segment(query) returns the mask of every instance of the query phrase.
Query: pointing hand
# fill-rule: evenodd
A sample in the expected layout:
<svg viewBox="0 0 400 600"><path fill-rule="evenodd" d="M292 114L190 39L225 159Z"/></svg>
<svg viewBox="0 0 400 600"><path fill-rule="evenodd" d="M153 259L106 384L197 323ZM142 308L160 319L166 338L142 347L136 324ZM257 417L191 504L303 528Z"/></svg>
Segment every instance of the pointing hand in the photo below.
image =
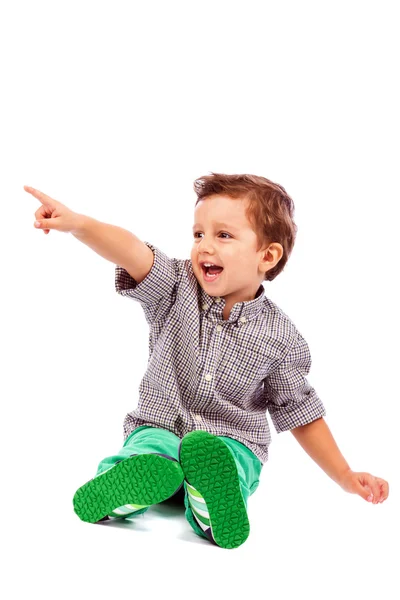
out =
<svg viewBox="0 0 400 600"><path fill-rule="evenodd" d="M32 195L40 201L41 205L35 213L36 220L34 226L41 229L46 235L52 229L64 232L73 232L78 229L81 221L82 215L74 212L61 203L36 189L29 186L24 186L24 190Z"/></svg>

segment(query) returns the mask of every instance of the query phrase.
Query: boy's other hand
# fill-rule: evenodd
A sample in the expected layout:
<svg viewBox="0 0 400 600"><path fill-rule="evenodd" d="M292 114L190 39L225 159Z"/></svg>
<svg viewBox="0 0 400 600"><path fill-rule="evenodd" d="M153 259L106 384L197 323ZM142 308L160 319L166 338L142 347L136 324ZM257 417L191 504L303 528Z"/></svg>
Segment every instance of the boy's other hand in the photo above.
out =
<svg viewBox="0 0 400 600"><path fill-rule="evenodd" d="M41 205L35 213L36 220L34 226L39 229L42 229L45 234L48 234L51 229L64 232L71 232L78 231L83 216L74 212L61 203L36 189L29 186L24 186L24 190L32 195L40 201Z"/></svg>
<svg viewBox="0 0 400 600"><path fill-rule="evenodd" d="M341 487L346 491L358 494L366 500L374 504L381 503L386 500L389 494L389 485L387 481L381 478L372 475L366 472L355 472L351 470L347 470L344 474L340 482Z"/></svg>

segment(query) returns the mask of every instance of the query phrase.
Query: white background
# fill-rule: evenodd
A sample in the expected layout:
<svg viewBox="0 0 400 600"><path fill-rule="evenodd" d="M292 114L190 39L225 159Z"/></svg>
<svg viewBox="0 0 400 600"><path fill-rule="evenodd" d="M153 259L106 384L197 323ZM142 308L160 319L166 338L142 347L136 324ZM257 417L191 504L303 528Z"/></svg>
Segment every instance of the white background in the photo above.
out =
<svg viewBox="0 0 400 600"><path fill-rule="evenodd" d="M307 599L398 598L399 481L398 292L399 153L398 28L394 2L217 2L86 2L13 2L0 8L1 84L1 271L1 410L2 494L3 598L169 597L294 598ZM260 174L283 185L296 203L297 242L285 270L274 282L264 282L267 295L289 315L309 343L313 361L309 379L326 406L328 425L351 468L389 480L390 492L387 502L374 506L356 495L346 493L313 462L288 431L278 436L271 423L272 443L259 488L249 502L251 536L238 550L223 550L196 536L184 518L183 507L162 503L135 521L94 526L80 521L71 507L74 491L93 476L100 460L123 446L122 420L137 405L139 385L146 367L148 327L139 304L115 294L113 266L69 234L37 231L32 225L39 202L23 190L24 184L34 186L76 211L125 228L174 257L189 259L195 197L192 181L211 172Z"/></svg>

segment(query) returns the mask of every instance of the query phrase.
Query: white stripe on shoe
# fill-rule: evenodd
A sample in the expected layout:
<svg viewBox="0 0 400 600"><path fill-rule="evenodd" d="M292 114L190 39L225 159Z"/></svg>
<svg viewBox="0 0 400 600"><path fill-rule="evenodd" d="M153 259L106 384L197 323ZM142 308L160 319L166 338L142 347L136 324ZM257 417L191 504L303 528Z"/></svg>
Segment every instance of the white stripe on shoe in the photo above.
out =
<svg viewBox="0 0 400 600"><path fill-rule="evenodd" d="M202 530L205 531L211 528L211 525L208 511L207 506L204 499L196 489L192 486L186 482L188 497L189 504L196 521Z"/></svg>
<svg viewBox="0 0 400 600"><path fill-rule="evenodd" d="M147 505L128 504L114 509L108 516L120 517L121 516L126 516L146 507Z"/></svg>

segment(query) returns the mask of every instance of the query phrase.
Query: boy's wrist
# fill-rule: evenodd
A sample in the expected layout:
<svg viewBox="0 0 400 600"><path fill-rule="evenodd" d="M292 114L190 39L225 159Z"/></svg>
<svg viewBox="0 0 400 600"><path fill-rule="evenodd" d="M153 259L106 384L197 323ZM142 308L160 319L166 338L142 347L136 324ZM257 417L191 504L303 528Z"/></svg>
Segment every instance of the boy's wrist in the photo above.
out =
<svg viewBox="0 0 400 600"><path fill-rule="evenodd" d="M91 217L89 217L85 215L76 213L76 223L74 229L70 231L75 237L79 239L79 237L85 234L88 230L90 226L90 221L92 221Z"/></svg>

